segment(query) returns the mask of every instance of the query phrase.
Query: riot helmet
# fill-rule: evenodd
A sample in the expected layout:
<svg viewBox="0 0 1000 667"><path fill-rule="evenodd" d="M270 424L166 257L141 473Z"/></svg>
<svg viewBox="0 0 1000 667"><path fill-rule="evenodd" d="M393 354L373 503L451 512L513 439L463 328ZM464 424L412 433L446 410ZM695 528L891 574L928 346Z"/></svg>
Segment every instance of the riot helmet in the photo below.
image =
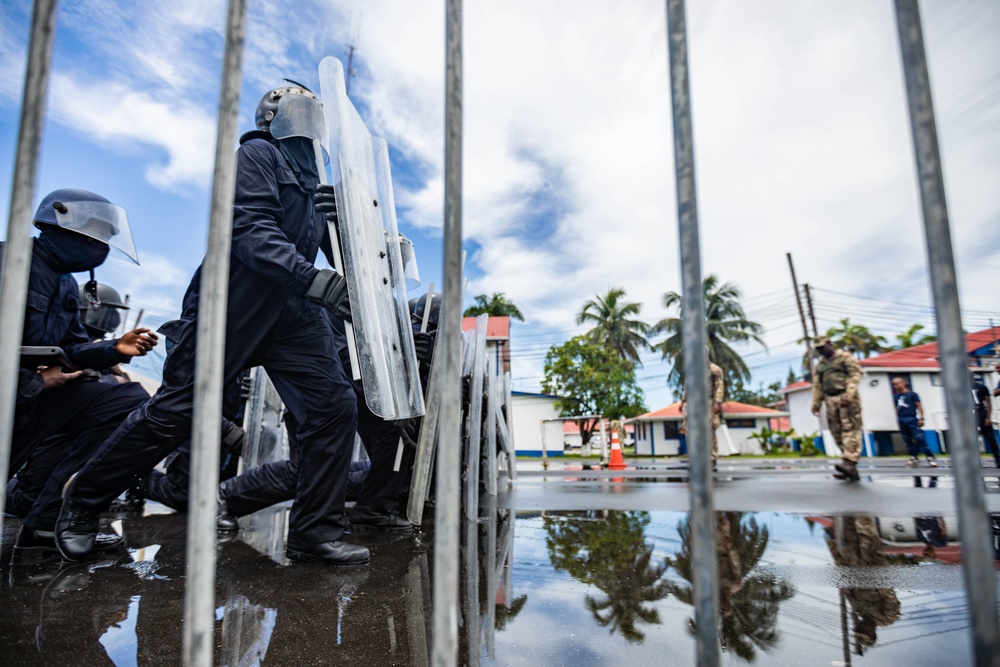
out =
<svg viewBox="0 0 1000 667"><path fill-rule="evenodd" d="M33 219L35 226L42 230L47 225L89 237L106 244L117 253L139 264L129 223L125 209L112 203L107 199L95 193L80 189L59 189L46 196L39 205Z"/></svg>
<svg viewBox="0 0 1000 667"><path fill-rule="evenodd" d="M434 293L431 297L431 302L428 314L428 330L434 331L438 328L443 297L442 293ZM428 295L426 294L409 301L409 308L411 315L411 321L418 325L422 324L427 303Z"/></svg>
<svg viewBox="0 0 1000 667"><path fill-rule="evenodd" d="M81 301L80 307L82 323L92 336L102 338L107 334L113 332L120 326L123 314L119 311L126 311L130 308L122 299L119 293L111 286L100 283L89 282L80 286L85 296Z"/></svg>
<svg viewBox="0 0 1000 667"><path fill-rule="evenodd" d="M279 140L297 136L324 142L326 138L325 120L321 103L317 96L305 87L293 81L285 79L290 85L276 88L265 94L258 104L255 115L256 126L260 130L269 132L274 138Z"/></svg>

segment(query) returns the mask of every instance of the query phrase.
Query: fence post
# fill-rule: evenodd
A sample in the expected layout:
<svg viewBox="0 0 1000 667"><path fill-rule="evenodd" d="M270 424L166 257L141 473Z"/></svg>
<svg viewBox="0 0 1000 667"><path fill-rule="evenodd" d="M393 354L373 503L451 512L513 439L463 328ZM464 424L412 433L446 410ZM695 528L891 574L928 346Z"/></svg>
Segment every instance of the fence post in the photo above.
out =
<svg viewBox="0 0 1000 667"><path fill-rule="evenodd" d="M9 469L20 360L19 353L23 331L24 315L32 252L31 223L44 121L57 14L57 0L35 0L33 8L9 213L0 280L0 480L6 482ZM0 493L0 527L2 527L5 494Z"/></svg>
<svg viewBox="0 0 1000 667"><path fill-rule="evenodd" d="M705 307L703 295L697 210L684 0L667 0L667 34L671 91L673 135L683 302L682 324L681 328L685 374L690 471L690 528L692 541L693 577L697 664L702 667L718 665L720 660L715 522L712 492L711 449L711 432L706 344Z"/></svg>
<svg viewBox="0 0 1000 667"><path fill-rule="evenodd" d="M939 352L947 400L949 428L954 435L951 450L956 476L956 500L958 505L964 576L969 604L975 665L1000 665L1000 638L991 537L979 468L978 438L973 419L973 407L953 252L936 128L918 5L916 0L896 0L895 5L922 209L930 275L936 317Z"/></svg>
<svg viewBox="0 0 1000 667"><path fill-rule="evenodd" d="M216 543L217 539L216 510L219 467L220 430L224 367L226 316L236 166L233 146L236 140L246 19L247 0L229 0L215 154L215 161L207 251L202 269L201 292L198 312L191 471L188 518L184 626L184 664L190 667L211 667L213 660L215 611Z"/></svg>
<svg viewBox="0 0 1000 667"><path fill-rule="evenodd" d="M462 213L461 209L462 175L462 0L446 0L445 186L443 274L444 284L440 332L442 339L435 352L441 355L440 433L436 472L434 604L434 633L433 664L439 667L456 666L457 652L460 496L461 389L460 328L462 301Z"/></svg>

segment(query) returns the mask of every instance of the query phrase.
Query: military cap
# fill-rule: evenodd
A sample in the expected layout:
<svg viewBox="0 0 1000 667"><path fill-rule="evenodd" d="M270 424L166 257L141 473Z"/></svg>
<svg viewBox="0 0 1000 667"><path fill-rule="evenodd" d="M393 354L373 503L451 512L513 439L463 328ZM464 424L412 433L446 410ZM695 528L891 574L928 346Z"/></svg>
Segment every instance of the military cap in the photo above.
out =
<svg viewBox="0 0 1000 667"><path fill-rule="evenodd" d="M828 336L817 336L813 338L812 344L813 348L818 349L831 342Z"/></svg>

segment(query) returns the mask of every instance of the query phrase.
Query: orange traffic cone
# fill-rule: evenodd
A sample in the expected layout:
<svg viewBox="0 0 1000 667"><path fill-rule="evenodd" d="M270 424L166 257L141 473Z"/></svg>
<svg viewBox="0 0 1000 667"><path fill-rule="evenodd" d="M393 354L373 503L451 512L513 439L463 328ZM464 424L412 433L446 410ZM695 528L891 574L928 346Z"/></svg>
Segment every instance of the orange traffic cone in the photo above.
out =
<svg viewBox="0 0 1000 667"><path fill-rule="evenodd" d="M611 444L610 461L607 467L611 470L625 470L626 467L619 439L618 430L616 427L611 430Z"/></svg>

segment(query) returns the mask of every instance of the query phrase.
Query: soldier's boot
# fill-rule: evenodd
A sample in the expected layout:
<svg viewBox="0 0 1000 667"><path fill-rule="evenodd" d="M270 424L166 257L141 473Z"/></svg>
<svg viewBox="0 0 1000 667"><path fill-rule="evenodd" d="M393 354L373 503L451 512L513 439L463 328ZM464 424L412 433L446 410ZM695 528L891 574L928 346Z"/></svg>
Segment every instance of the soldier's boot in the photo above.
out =
<svg viewBox="0 0 1000 667"><path fill-rule="evenodd" d="M854 462L847 459L842 459L841 463L835 465L835 467L838 472L833 475L836 479L848 481L857 481L861 479Z"/></svg>

